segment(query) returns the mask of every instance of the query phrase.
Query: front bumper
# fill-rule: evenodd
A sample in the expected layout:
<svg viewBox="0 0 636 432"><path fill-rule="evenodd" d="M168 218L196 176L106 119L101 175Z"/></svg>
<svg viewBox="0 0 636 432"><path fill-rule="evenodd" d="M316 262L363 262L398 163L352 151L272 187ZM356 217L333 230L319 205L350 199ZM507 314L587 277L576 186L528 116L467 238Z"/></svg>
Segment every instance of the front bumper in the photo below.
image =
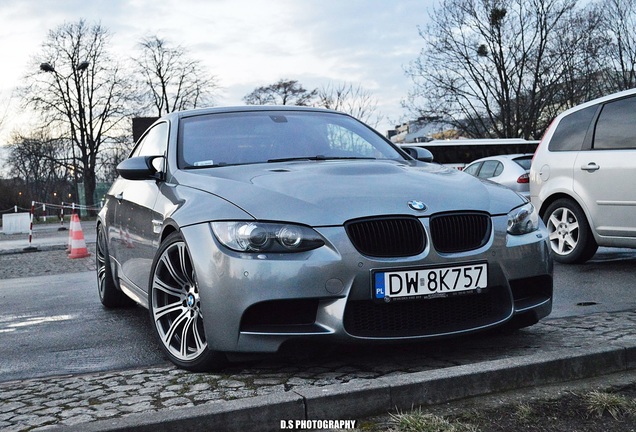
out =
<svg viewBox="0 0 636 432"><path fill-rule="evenodd" d="M326 245L316 250L295 254L246 254L233 252L219 245L207 223L184 227L182 232L191 254L198 281L206 335L211 349L228 352L276 352L282 343L292 339L330 339L334 341L356 341L360 342L413 340L446 337L492 328L522 315L537 320L549 315L552 305L552 267L545 229L521 236L511 236L506 233L507 217L492 217L492 235L484 246L470 252L439 254L429 243L420 255L403 258L371 258L358 253L341 226L316 229L326 240ZM464 264L485 261L488 266L488 288L482 292L463 296L410 300L384 304L372 299L372 272L376 270ZM428 234L428 219L421 219Z"/></svg>

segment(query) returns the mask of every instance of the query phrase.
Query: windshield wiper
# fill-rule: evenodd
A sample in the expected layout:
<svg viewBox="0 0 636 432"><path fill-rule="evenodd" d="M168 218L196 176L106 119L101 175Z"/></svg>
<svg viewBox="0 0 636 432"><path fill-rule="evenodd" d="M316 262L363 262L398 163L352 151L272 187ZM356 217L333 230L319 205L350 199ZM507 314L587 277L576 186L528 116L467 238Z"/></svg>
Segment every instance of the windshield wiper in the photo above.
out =
<svg viewBox="0 0 636 432"><path fill-rule="evenodd" d="M303 160L314 161L337 160L372 160L377 159L372 157L366 157L344 156L331 156L317 155L315 156L293 157L284 158L280 158L270 159L266 161L269 163L285 162L294 161L299 161Z"/></svg>

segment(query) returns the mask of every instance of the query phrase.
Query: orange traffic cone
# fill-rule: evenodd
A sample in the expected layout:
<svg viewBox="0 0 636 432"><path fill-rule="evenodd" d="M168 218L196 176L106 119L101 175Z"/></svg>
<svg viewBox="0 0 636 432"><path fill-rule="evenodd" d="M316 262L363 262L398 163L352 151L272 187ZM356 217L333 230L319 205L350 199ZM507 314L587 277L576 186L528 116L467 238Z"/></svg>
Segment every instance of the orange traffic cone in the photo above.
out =
<svg viewBox="0 0 636 432"><path fill-rule="evenodd" d="M78 214L73 214L72 219L72 224L75 224L74 228L72 232L71 249L69 256L69 258L73 259L78 258L84 258L90 256L90 254L87 249L85 240L79 219Z"/></svg>
<svg viewBox="0 0 636 432"><path fill-rule="evenodd" d="M67 246L67 253L71 253L72 244L73 236L74 231L77 229L76 226L74 215L71 215L71 220L69 224L69 234Z"/></svg>

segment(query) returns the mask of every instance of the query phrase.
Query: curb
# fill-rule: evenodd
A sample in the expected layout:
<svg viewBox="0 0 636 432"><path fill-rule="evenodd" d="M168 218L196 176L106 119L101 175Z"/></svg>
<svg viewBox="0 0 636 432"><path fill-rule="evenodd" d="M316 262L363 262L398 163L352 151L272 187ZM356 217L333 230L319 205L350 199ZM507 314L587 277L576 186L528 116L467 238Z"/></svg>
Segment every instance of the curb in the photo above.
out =
<svg viewBox="0 0 636 432"><path fill-rule="evenodd" d="M52 244L25 246L20 247L16 248L6 249L2 249L0 244L0 255L8 255L28 253L48 251L61 250L66 250L69 246L66 244ZM96 244L95 240L89 239L85 240L86 244Z"/></svg>
<svg viewBox="0 0 636 432"><path fill-rule="evenodd" d="M465 398L510 390L576 380L636 369L636 341L632 344L564 350L552 353L543 353L453 367L371 380L357 379L344 384L321 387L299 388L289 392L229 401L220 401L184 409L165 409L149 413L135 414L117 419L103 420L71 426L53 427L53 431L88 432L123 431L164 432L181 430L198 431L280 431L285 420L348 420L382 414L392 410L408 410L416 406L439 404Z"/></svg>
<svg viewBox="0 0 636 432"><path fill-rule="evenodd" d="M66 245L37 245L28 247L8 249L4 250L0 249L0 255L8 255L17 254L38 252L45 251L59 250L63 250L68 249Z"/></svg>

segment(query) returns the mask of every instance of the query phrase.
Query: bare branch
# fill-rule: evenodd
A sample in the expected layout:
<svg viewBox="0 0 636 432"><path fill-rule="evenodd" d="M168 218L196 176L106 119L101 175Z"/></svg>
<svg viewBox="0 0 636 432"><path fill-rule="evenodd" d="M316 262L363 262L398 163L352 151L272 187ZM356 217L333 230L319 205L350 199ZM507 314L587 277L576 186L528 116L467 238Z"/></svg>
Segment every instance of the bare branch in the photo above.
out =
<svg viewBox="0 0 636 432"><path fill-rule="evenodd" d="M442 117L465 135L475 137L520 137L535 139L541 136L555 112L595 93L590 81L580 88L582 71L591 77L594 73L589 61L593 53L587 54L582 48L598 46L599 35L591 20L576 9L576 0L502 0L494 2L483 0L443 0L432 13L430 24L419 31L425 45L420 56L408 66L406 72L412 79L413 87L404 106L419 116Z"/></svg>
<svg viewBox="0 0 636 432"><path fill-rule="evenodd" d="M383 118L377 113L378 106L378 100L374 97L370 91L366 90L359 84L357 86L351 83L345 83L335 84L331 83L318 89L317 94L318 101L316 105L322 107L339 111L344 112L372 126L377 126Z"/></svg>
<svg viewBox="0 0 636 432"><path fill-rule="evenodd" d="M242 99L247 105L288 105L307 106L312 105L313 101L317 95L318 91L316 89L309 91L304 88L297 80L282 79L275 83L267 86L260 86Z"/></svg>
<svg viewBox="0 0 636 432"><path fill-rule="evenodd" d="M167 41L156 36L152 36L143 39L139 44L140 55L133 59L137 72L142 78L142 86L146 91L146 105L154 110L157 116L180 110L190 109L213 104L215 93L219 89L215 77L206 72L200 61L190 58L186 49L180 46L172 47Z"/></svg>
<svg viewBox="0 0 636 432"><path fill-rule="evenodd" d="M132 88L116 62L110 56L107 49L110 38L109 32L99 24L91 25L81 20L75 23L64 24L49 32L47 39L43 42L41 51L32 62L32 72L26 76L26 85L23 90L24 103L40 113L49 133L71 143L72 159L74 168L74 183L84 182L86 204L93 204L97 173L97 162L105 143L129 131L121 129L122 119L131 112L130 108L134 103Z"/></svg>

